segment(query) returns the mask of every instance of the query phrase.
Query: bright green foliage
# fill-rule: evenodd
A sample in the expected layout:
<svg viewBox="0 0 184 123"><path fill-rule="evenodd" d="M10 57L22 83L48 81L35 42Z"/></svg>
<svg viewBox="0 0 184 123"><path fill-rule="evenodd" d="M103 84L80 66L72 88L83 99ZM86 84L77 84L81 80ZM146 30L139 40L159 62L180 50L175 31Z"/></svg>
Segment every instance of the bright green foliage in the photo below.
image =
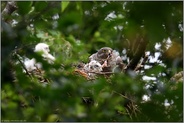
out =
<svg viewBox="0 0 184 123"><path fill-rule="evenodd" d="M183 2L157 2L125 2L121 1L113 2L89 2L67 2L69 1L59 2L31 1L21 2L16 1L17 8L8 18L12 20L8 22L2 21L1 41L1 71L1 121L17 121L40 122L71 121L75 122L80 121L88 121L92 122L101 121L107 122L120 121L143 121L150 122L163 121L181 122L183 114L183 83L175 84L173 86L169 80L176 72L183 70L183 60L182 53L183 47L182 43L183 37ZM167 67L159 65L159 63L154 63L150 69L143 69L143 73L136 73L132 71L124 73L116 73L109 77L101 76L94 80L88 80L74 72L76 64L82 62L87 63L89 55L94 53L103 46L108 46L119 51L122 56L122 50L126 49L128 58L139 61L139 58L144 56L144 51L149 51L152 56L156 51L161 53L160 61ZM35 58L42 62L45 72L45 77L50 80L50 84L44 87L35 77L32 78L22 72L21 64L16 65L11 63L17 61L13 54L15 51L15 47L21 56L26 56L29 58ZM42 60L38 55L33 52L33 48L39 42L45 42L50 45L51 52L56 58L56 63L51 65ZM126 93L128 97L134 100L134 111L127 112L125 105L128 101L124 95ZM166 40L170 38L173 45L167 50L162 40ZM142 81L144 75L151 76L155 76L158 80ZM151 94L151 100L143 103L142 98L143 94ZM171 106L167 107L163 106L166 98L170 102L174 102ZM93 104L86 104L81 100L84 98L89 100L92 99ZM162 44L161 49L157 50L154 47L156 43ZM17 80L14 83L11 73L13 70ZM143 88L148 84L152 87L148 89ZM110 13L114 13L112 17L107 17ZM12 25L13 20L18 23ZM165 76L159 75L165 72ZM146 62L147 66L152 63ZM5 7L4 2L1 7ZM125 59L124 63L129 63ZM137 49L141 51L138 54Z"/></svg>

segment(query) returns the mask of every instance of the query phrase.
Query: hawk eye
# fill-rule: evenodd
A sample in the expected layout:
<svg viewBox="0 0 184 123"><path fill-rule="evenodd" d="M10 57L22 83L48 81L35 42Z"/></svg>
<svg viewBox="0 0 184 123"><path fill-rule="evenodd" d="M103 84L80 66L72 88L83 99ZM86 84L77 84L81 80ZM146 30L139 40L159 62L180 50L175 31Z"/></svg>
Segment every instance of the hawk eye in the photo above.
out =
<svg viewBox="0 0 184 123"><path fill-rule="evenodd" d="M101 51L106 52L106 50L104 49Z"/></svg>

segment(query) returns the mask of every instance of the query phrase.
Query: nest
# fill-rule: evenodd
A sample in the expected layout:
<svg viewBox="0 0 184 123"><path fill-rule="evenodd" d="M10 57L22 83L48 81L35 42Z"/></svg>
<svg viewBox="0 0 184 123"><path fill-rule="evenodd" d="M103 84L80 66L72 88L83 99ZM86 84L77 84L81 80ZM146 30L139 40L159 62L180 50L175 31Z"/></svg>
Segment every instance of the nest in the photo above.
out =
<svg viewBox="0 0 184 123"><path fill-rule="evenodd" d="M80 67L80 64L78 67L74 69L74 71L76 74L85 78L88 80L92 80L97 79L98 76L101 76L108 77L114 73L112 72L108 72L104 70L107 69L109 68L104 68L103 72L102 70L101 72L87 71L83 68L85 67Z"/></svg>
<svg viewBox="0 0 184 123"><path fill-rule="evenodd" d="M43 69L38 69L38 68L34 70L26 73L28 75L32 78L33 77L37 78L38 79L40 83L46 83L44 84L48 83L46 84L50 83L50 80L49 79L44 77L45 71L41 70Z"/></svg>

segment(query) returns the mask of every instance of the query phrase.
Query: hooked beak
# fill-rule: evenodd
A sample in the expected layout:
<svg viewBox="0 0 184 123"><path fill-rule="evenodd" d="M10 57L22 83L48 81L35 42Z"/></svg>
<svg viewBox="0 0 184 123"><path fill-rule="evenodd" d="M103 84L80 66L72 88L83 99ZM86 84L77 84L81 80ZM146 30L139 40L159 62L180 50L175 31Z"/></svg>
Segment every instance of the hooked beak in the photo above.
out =
<svg viewBox="0 0 184 123"><path fill-rule="evenodd" d="M111 50L108 50L108 56L111 56L112 52Z"/></svg>

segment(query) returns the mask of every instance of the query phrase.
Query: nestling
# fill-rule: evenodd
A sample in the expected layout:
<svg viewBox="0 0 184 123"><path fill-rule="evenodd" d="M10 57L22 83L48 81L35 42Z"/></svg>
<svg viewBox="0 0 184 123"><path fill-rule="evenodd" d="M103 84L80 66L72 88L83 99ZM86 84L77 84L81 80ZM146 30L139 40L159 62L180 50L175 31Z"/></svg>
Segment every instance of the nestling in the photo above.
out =
<svg viewBox="0 0 184 123"><path fill-rule="evenodd" d="M48 61L48 63L53 63L55 61L55 57L53 56L49 53L50 51L49 46L47 44L43 43L38 43L35 47L34 53L35 52L40 52L42 53L42 57ZM30 59L26 58L25 58L24 62L23 60L24 65L28 72L38 69L41 69L42 68L42 64L41 63L37 63L35 58ZM25 73L25 70L24 71Z"/></svg>
<svg viewBox="0 0 184 123"><path fill-rule="evenodd" d="M49 53L50 51L49 46L47 44L43 43L39 43L35 46L35 50L33 51L37 52L41 52L43 57L50 63L53 63L51 62L55 61L55 57L53 56Z"/></svg>
<svg viewBox="0 0 184 123"><path fill-rule="evenodd" d="M93 76L96 74L92 72L96 72L97 73L102 71L102 65L97 61L93 60L91 61L84 66L84 70L87 74L88 73L89 76Z"/></svg>

